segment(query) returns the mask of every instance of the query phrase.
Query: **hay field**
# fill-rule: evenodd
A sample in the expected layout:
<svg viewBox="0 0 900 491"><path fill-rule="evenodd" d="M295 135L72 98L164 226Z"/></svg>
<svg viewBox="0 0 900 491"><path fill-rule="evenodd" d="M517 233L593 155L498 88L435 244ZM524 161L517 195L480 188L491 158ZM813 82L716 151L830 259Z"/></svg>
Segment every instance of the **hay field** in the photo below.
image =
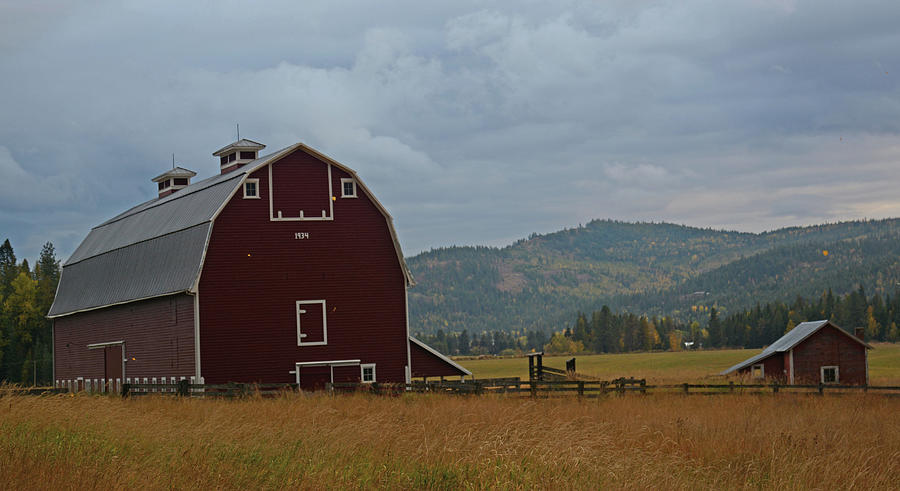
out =
<svg viewBox="0 0 900 491"><path fill-rule="evenodd" d="M760 352L762 350L710 350L704 351L662 352L594 355L575 355L578 372L609 380L620 377L646 378L651 384L711 382L726 380L717 373ZM900 385L900 344L879 343L869 352L870 385ZM462 359L457 361L471 371L476 378L513 377L528 378L528 361L525 357L508 358ZM565 360L573 356L544 356L544 364L556 368L565 369Z"/></svg>
<svg viewBox="0 0 900 491"><path fill-rule="evenodd" d="M414 395L399 397L307 395L295 394L280 398L227 401L151 397L128 400L104 396L0 397L0 479L7 488L151 488L384 488L401 489L522 488L555 489L639 488L688 489L707 488L896 489L900 466L900 399L870 395L832 396L777 395L729 396L633 395L590 400Z"/></svg>

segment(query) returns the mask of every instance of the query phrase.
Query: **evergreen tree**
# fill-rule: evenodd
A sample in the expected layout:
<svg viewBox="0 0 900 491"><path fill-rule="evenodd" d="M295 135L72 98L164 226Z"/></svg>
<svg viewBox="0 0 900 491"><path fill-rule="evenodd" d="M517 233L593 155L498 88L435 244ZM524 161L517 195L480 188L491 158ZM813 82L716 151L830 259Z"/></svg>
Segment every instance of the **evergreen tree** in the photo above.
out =
<svg viewBox="0 0 900 491"><path fill-rule="evenodd" d="M715 307L710 308L710 314L707 328L709 335L709 343L710 347L722 347L725 343L722 326L719 321L717 311Z"/></svg>
<svg viewBox="0 0 900 491"><path fill-rule="evenodd" d="M16 258L12 246L7 238L0 247L0 298L6 298L9 294L11 290L13 281L20 271L16 262Z"/></svg>

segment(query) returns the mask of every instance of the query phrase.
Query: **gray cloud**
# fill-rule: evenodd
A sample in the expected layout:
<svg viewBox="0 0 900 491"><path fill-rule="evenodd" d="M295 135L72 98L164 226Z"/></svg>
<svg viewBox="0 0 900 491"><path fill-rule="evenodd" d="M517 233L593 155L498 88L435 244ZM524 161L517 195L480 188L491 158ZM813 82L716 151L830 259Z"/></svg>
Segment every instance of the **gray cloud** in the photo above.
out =
<svg viewBox="0 0 900 491"><path fill-rule="evenodd" d="M0 5L0 17L14 20L0 35L0 178L0 231L11 239L20 256L34 257L44 240L53 240L64 255L70 253L89 227L155 193L149 179L167 166L174 152L179 163L206 176L217 171L211 152L232 139L237 121L244 135L277 148L301 140L356 168L394 216L406 253L449 244L502 244L533 232L546 232L596 218L667 221L744 230L844 219L900 215L900 197L896 197L900 98L897 19L900 8L889 2L748 1L740 2L454 2L445 6L419 2L304 2L271 2L253 8L233 3L57 2Z"/></svg>

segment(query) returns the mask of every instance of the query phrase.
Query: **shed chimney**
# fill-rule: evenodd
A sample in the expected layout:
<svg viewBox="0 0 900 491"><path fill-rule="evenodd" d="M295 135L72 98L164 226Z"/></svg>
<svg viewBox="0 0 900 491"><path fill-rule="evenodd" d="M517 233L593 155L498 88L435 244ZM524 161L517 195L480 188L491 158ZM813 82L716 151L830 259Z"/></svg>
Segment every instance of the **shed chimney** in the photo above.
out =
<svg viewBox="0 0 900 491"><path fill-rule="evenodd" d="M248 139L240 139L214 152L213 155L220 158L220 169L222 174L232 171L256 159L259 151L265 148L265 145Z"/></svg>
<svg viewBox="0 0 900 491"><path fill-rule="evenodd" d="M152 179L152 181L158 183L159 198L165 197L190 184L190 179L196 175L195 172L179 167L174 168Z"/></svg>
<svg viewBox="0 0 900 491"><path fill-rule="evenodd" d="M856 327L854 333L857 338L862 341L865 341L865 328L861 327Z"/></svg>

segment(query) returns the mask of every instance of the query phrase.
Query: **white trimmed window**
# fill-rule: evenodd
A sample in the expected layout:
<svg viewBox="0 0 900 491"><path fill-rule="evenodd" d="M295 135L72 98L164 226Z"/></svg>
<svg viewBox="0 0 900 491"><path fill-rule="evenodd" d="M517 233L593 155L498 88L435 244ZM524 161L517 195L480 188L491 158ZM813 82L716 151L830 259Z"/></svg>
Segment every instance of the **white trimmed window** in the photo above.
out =
<svg viewBox="0 0 900 491"><path fill-rule="evenodd" d="M342 190L341 198L356 198L357 196L356 183L354 179L350 178L341 178L341 192Z"/></svg>
<svg viewBox="0 0 900 491"><path fill-rule="evenodd" d="M247 179L244 184L244 199L259 199L259 179Z"/></svg>
<svg viewBox="0 0 900 491"><path fill-rule="evenodd" d="M761 379L765 378L764 368L764 364L756 364L751 367L751 378L756 379Z"/></svg>
<svg viewBox="0 0 900 491"><path fill-rule="evenodd" d="M821 378L821 382L827 384L834 384L839 383L839 366L823 366L820 368Z"/></svg>
<svg viewBox="0 0 900 491"><path fill-rule="evenodd" d="M376 364L361 364L361 379L360 379L362 383L372 383L376 382Z"/></svg>

